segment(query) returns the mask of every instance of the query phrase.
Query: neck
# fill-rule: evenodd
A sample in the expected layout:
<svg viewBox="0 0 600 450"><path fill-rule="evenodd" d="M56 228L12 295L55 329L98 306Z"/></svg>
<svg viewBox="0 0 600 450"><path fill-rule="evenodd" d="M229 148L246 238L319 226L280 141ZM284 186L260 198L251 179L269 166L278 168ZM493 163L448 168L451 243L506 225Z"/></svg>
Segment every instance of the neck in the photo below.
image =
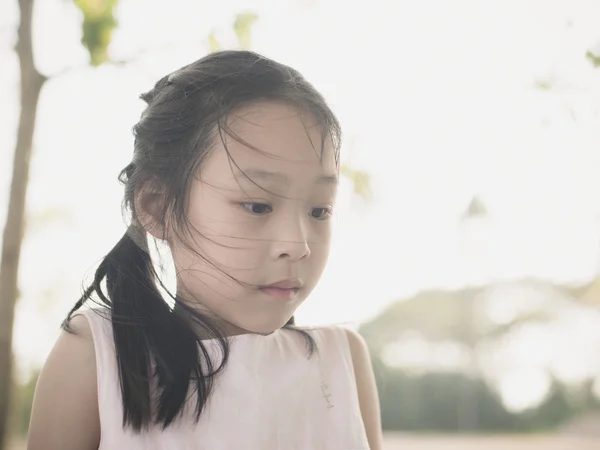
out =
<svg viewBox="0 0 600 450"><path fill-rule="evenodd" d="M180 315L188 324L201 340L209 339L213 339L221 335L228 337L251 334L261 334L249 331L239 327L223 319L215 314L203 305L199 304L191 304L187 302L183 305L181 304L182 300L178 300L175 304L173 312ZM209 327L202 325L207 322L210 323ZM201 322L195 317L200 317ZM273 333L262 334L268 335ZM218 330L219 334L216 332Z"/></svg>

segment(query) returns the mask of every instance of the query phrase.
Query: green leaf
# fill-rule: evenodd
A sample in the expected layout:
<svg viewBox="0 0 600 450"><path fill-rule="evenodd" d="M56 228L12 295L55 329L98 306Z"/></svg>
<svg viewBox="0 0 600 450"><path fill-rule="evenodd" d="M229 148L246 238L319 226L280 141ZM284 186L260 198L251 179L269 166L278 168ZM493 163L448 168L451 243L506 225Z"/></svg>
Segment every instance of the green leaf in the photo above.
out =
<svg viewBox="0 0 600 450"><path fill-rule="evenodd" d="M544 91L550 91L553 87L554 84L553 80L545 78L537 78L534 83L536 88L537 88Z"/></svg>
<svg viewBox="0 0 600 450"><path fill-rule="evenodd" d="M353 184L355 194L365 199L371 198L371 190L370 175L366 172L358 170L353 169L347 165L342 165L341 170L341 174L345 176L351 180Z"/></svg>
<svg viewBox="0 0 600 450"><path fill-rule="evenodd" d="M221 46L215 36L215 31L211 32L208 38L208 42L210 51L212 53L221 50Z"/></svg>
<svg viewBox="0 0 600 450"><path fill-rule="evenodd" d="M586 57L592 64L595 68L596 68L600 67L600 56L598 55L597 55L591 51L587 51L589 52L586 52Z"/></svg>
<svg viewBox="0 0 600 450"><path fill-rule="evenodd" d="M238 39L239 44L242 49L249 50L251 49L251 29L254 23L258 20L258 15L254 14L256 13L249 12L237 14L234 25L234 29Z"/></svg>
<svg viewBox="0 0 600 450"><path fill-rule="evenodd" d="M114 16L118 0L74 0L75 5L83 13L82 36L81 41L88 51L90 56L90 61L93 66L98 66L108 61L108 48L112 37L112 33L117 25L116 20Z"/></svg>

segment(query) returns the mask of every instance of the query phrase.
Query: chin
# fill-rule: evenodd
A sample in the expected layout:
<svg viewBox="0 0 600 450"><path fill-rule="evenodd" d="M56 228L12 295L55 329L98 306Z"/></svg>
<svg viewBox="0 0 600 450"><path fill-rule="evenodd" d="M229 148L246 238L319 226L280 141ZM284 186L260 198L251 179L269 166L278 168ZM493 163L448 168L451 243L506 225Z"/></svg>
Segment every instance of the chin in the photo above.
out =
<svg viewBox="0 0 600 450"><path fill-rule="evenodd" d="M247 324L249 323L239 325L246 325L238 327L243 329L250 333L263 335L267 335L271 334L286 325L291 317L284 317L266 321L261 323Z"/></svg>

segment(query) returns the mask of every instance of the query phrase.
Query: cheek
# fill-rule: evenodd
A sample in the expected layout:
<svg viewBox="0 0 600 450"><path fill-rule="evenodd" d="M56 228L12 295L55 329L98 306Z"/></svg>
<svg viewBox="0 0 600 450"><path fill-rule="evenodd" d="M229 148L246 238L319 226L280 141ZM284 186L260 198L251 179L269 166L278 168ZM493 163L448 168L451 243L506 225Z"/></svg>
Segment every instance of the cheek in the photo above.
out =
<svg viewBox="0 0 600 450"><path fill-rule="evenodd" d="M260 267L265 254L264 247L259 240L242 239L222 234L205 235L199 231L194 233L187 245L181 243L171 246L173 258L176 266L179 270L196 270L200 273L206 273L208 277L219 277L228 275L244 279L243 275L249 271Z"/></svg>
<svg viewBox="0 0 600 450"><path fill-rule="evenodd" d="M231 275L236 275L241 272L245 272L259 268L263 259L264 252L259 242L240 239L231 238L223 236L213 242L206 242L203 246L203 256L222 270Z"/></svg>
<svg viewBox="0 0 600 450"><path fill-rule="evenodd" d="M324 267L328 259L330 251L330 246L328 242L317 246L315 250L312 255L314 260L314 264L318 266L321 271Z"/></svg>
<svg viewBox="0 0 600 450"><path fill-rule="evenodd" d="M316 233L311 246L310 245L311 253L311 264L312 264L322 270L328 259L331 246L331 226L328 224L322 226L320 230Z"/></svg>
<svg viewBox="0 0 600 450"><path fill-rule="evenodd" d="M210 261L229 271L257 269L269 255L269 247L268 242L271 237L270 227L265 225L265 222L252 217L248 217L231 205L220 202L213 202L207 201L205 211L191 211L189 218L193 240L193 248Z"/></svg>
<svg viewBox="0 0 600 450"><path fill-rule="evenodd" d="M328 251L331 243L332 231L332 220L327 221L318 223L315 227L313 233L313 240L315 247L319 248L321 252Z"/></svg>
<svg viewBox="0 0 600 450"><path fill-rule="evenodd" d="M204 299L201 301L213 301L230 300L238 296L243 288L236 280L242 283L253 283L252 274L260 264L255 256L256 252L245 250L238 250L228 249L212 243L204 243L203 250L199 251L179 246L172 253L177 273L177 279L182 292L196 299Z"/></svg>

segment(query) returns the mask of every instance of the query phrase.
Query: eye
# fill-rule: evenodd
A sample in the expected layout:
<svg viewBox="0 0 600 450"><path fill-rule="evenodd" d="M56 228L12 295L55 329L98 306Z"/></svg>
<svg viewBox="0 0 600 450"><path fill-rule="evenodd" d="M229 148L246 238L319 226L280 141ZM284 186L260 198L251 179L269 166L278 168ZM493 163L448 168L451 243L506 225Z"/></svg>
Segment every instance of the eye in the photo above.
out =
<svg viewBox="0 0 600 450"><path fill-rule="evenodd" d="M325 220L329 218L332 214L333 212L331 207L321 207L319 208L313 208L310 213L311 217L312 217L318 220Z"/></svg>
<svg viewBox="0 0 600 450"><path fill-rule="evenodd" d="M265 203L246 202L239 204L244 208L252 214L257 215L264 215L272 212L272 207Z"/></svg>

